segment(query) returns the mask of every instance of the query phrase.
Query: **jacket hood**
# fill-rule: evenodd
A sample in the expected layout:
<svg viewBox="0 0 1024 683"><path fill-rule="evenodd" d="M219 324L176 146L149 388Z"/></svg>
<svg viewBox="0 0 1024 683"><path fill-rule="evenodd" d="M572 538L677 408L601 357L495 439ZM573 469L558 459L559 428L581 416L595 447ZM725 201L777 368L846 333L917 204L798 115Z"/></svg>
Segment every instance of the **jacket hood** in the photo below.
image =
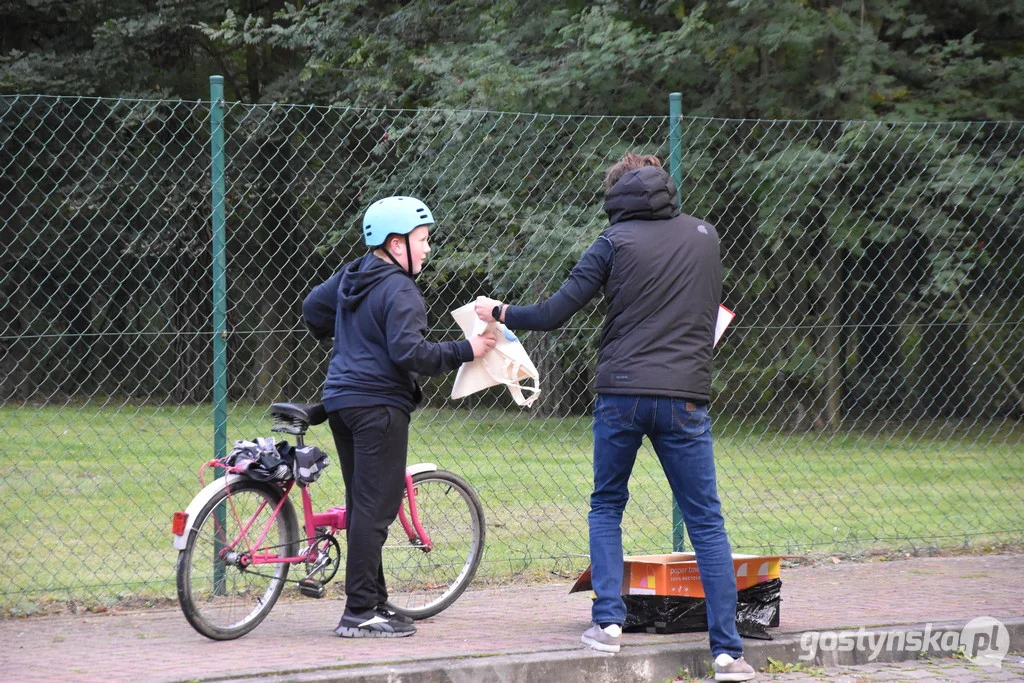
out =
<svg viewBox="0 0 1024 683"><path fill-rule="evenodd" d="M675 183L662 167L648 166L631 171L622 176L606 195L604 209L608 216L611 224L632 220L661 220L671 218L679 214L677 189Z"/></svg>
<svg viewBox="0 0 1024 683"><path fill-rule="evenodd" d="M342 270L339 292L339 303L347 310L355 310L360 303L373 288L388 277L397 274L408 275L408 273L394 264L380 259L371 252L346 265Z"/></svg>

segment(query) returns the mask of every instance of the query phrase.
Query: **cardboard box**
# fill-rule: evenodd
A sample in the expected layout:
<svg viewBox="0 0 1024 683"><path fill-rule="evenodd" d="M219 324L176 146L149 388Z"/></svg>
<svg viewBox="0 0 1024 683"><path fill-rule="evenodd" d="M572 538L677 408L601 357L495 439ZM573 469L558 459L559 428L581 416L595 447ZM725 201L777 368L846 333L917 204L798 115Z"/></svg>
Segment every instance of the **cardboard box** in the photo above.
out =
<svg viewBox="0 0 1024 683"><path fill-rule="evenodd" d="M625 558L622 593L626 595L655 595L704 598L704 594L694 553L684 552L657 555L631 556ZM733 562L738 591L780 577L780 556L764 556L733 554ZM570 593L591 589L589 566L571 589Z"/></svg>
<svg viewBox="0 0 1024 683"><path fill-rule="evenodd" d="M627 610L624 632L672 633L706 631L707 627L704 594L694 554L686 552L625 557L622 591ZM784 556L764 556L733 554L733 562L737 585L737 629L743 637L772 639L765 628L779 626L781 592L780 561ZM591 571L589 566L577 580L569 593L592 590Z"/></svg>

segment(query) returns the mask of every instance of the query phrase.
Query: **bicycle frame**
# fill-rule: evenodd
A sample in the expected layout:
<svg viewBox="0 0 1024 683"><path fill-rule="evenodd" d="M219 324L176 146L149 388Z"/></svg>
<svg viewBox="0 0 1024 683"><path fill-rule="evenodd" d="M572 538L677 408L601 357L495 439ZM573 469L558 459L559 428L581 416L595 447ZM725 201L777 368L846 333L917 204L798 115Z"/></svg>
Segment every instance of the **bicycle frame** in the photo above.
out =
<svg viewBox="0 0 1024 683"><path fill-rule="evenodd" d="M429 553L433 546L428 534L420 523L412 474L437 468L432 465L419 465L405 471L406 496L398 511L398 517L410 542ZM315 539L320 528L329 528L332 535L347 528L347 512L345 506L337 506L320 513L314 512L309 487L300 487L305 531L307 541ZM285 558L269 552L259 553L250 548L243 550L249 553L248 560L242 562L247 566L252 565L282 563L296 564L316 559L316 547L311 545L299 555ZM283 495L261 531L253 547L259 549L296 482L290 481L282 486ZM239 534L226 545L226 549L235 549L240 539L247 536L252 523L268 503L264 502L252 515L249 521L240 527ZM407 500L409 512L405 513Z"/></svg>

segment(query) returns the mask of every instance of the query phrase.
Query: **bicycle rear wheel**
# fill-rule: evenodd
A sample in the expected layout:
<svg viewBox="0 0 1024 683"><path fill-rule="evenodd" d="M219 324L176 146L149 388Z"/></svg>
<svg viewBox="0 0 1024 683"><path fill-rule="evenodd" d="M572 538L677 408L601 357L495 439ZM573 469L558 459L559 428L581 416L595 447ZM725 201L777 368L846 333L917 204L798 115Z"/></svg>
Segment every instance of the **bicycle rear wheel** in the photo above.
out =
<svg viewBox="0 0 1024 683"><path fill-rule="evenodd" d="M295 513L290 501L285 501L276 517L273 512L284 494L278 485L248 480L242 480L215 495L199 514L184 550L179 553L177 564L177 590L180 605L188 622L201 634L215 640L226 640L240 637L255 628L269 613L284 587L289 568L288 563L248 564L254 553L282 556L298 555L298 531ZM259 548L254 545L265 529L267 534Z"/></svg>
<svg viewBox="0 0 1024 683"><path fill-rule="evenodd" d="M429 537L432 547L428 552L423 548L418 537L410 540L399 519L392 524L382 553L384 573L389 594L388 606L396 612L417 619L433 616L450 606L465 590L473 578L482 559L485 537L485 529L483 508L474 490L461 478L449 472L439 470L414 475L415 498L421 524ZM408 512L408 501L403 501L403 507Z"/></svg>

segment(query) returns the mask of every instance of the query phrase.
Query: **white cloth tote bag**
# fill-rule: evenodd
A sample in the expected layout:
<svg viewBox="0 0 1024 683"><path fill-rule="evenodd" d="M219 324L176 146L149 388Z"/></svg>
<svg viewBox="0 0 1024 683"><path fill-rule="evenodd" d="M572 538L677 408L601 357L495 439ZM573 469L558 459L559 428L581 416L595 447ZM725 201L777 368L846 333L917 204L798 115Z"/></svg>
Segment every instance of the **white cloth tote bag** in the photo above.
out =
<svg viewBox="0 0 1024 683"><path fill-rule="evenodd" d="M530 407L540 395L539 373L515 335L502 324L497 322L487 323L478 318L474 309L474 304L470 303L452 311L451 314L467 338L490 330L496 333L497 344L483 356L460 366L453 385L451 398L461 398L486 388L500 384L505 384L518 406Z"/></svg>

